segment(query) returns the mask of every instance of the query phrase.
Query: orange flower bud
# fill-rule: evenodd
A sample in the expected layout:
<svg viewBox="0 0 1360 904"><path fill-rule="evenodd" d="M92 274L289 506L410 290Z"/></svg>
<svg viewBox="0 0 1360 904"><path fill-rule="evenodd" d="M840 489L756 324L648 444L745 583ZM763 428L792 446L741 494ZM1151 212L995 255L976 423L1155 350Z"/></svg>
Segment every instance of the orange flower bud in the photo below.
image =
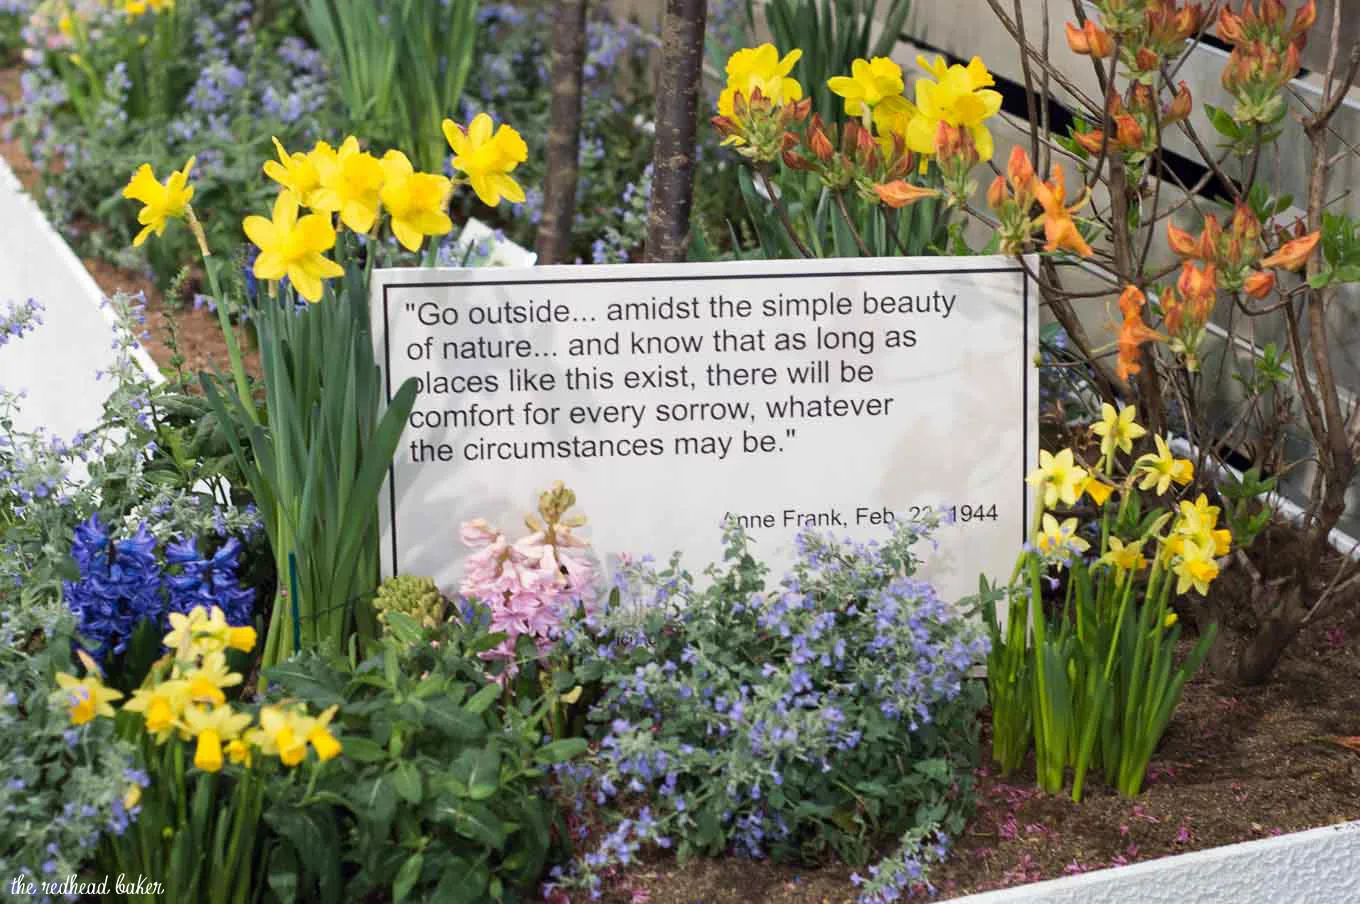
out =
<svg viewBox="0 0 1360 904"><path fill-rule="evenodd" d="M1073 134L1073 140L1089 153L1093 155L1099 155L1101 149L1105 142L1104 133L1100 130L1096 130L1088 132Z"/></svg>
<svg viewBox="0 0 1360 904"><path fill-rule="evenodd" d="M1163 119L1163 125L1170 125L1187 119L1192 111L1192 97L1185 81L1180 81L1177 93L1172 100Z"/></svg>
<svg viewBox="0 0 1360 904"><path fill-rule="evenodd" d="M1118 356L1116 372L1120 380L1126 382L1130 376L1139 373L1141 369L1140 348L1144 343L1164 338L1145 325L1140 315L1135 315L1125 319L1118 337Z"/></svg>
<svg viewBox="0 0 1360 904"><path fill-rule="evenodd" d="M1170 287L1161 295L1161 305L1164 325L1168 333L1173 336L1180 333L1184 325L1185 306L1184 302L1177 293L1175 287Z"/></svg>
<svg viewBox="0 0 1360 904"><path fill-rule="evenodd" d="M1263 23L1269 26L1274 26L1283 22L1286 14L1286 10L1281 0L1263 0L1261 10L1261 16Z"/></svg>
<svg viewBox="0 0 1360 904"><path fill-rule="evenodd" d="M1296 38L1305 35L1315 23L1317 18L1316 0L1309 0L1296 11L1289 30L1289 35Z"/></svg>
<svg viewBox="0 0 1360 904"><path fill-rule="evenodd" d="M1122 316L1126 319L1138 316L1141 309L1146 303L1145 293L1133 284L1128 284L1122 292L1118 300Z"/></svg>
<svg viewBox="0 0 1360 904"><path fill-rule="evenodd" d="M1198 30L1203 19L1204 11L1198 4L1187 4L1177 11L1174 21L1176 36L1182 40L1187 39Z"/></svg>
<svg viewBox="0 0 1360 904"><path fill-rule="evenodd" d="M1256 271L1244 281L1243 290L1249 295L1260 300L1266 298L1275 286L1275 280L1274 272Z"/></svg>
<svg viewBox="0 0 1360 904"><path fill-rule="evenodd" d="M820 118L814 114L809 130L809 146L813 154L822 162L828 162L834 157L835 149L823 128Z"/></svg>
<svg viewBox="0 0 1360 904"><path fill-rule="evenodd" d="M1008 180L1017 193L1027 193L1035 177L1033 165L1024 149L1017 144L1012 150L1007 167Z"/></svg>
<svg viewBox="0 0 1360 904"><path fill-rule="evenodd" d="M1261 262L1262 268L1276 268L1297 271L1304 265L1320 240L1320 232L1314 232L1303 237L1289 241L1273 254Z"/></svg>
<svg viewBox="0 0 1360 904"><path fill-rule="evenodd" d="M1131 149L1141 148L1143 144L1145 135L1141 125L1131 115L1125 114L1115 118L1117 142L1123 147Z"/></svg>
<svg viewBox="0 0 1360 904"><path fill-rule="evenodd" d="M1086 35L1090 49L1090 55L1097 58L1107 58L1113 55L1115 44L1113 38L1109 32L1096 25L1093 20L1087 20L1085 27Z"/></svg>
<svg viewBox="0 0 1360 904"><path fill-rule="evenodd" d="M875 185L874 189L883 203L891 208L900 209L925 198L938 196L938 191L922 188L902 180L896 180L887 184Z"/></svg>
<svg viewBox="0 0 1360 904"><path fill-rule="evenodd" d="M1140 71L1153 71L1158 69L1160 61L1158 54L1152 48L1144 47L1138 50L1134 57L1135 68Z"/></svg>
<svg viewBox="0 0 1360 904"><path fill-rule="evenodd" d="M811 98L807 97L799 101L783 105L781 113L781 120L783 125L787 126L805 121L811 110Z"/></svg>
<svg viewBox="0 0 1360 904"><path fill-rule="evenodd" d="M1089 40L1085 31L1068 21L1065 25L1066 36L1069 48L1073 52L1080 55L1089 55L1091 51Z"/></svg>
<svg viewBox="0 0 1360 904"><path fill-rule="evenodd" d="M1226 42L1232 44L1237 44L1246 40L1246 36L1243 19L1231 12L1226 4L1220 11L1217 25L1219 37ZM1246 9L1250 10L1249 2Z"/></svg>
<svg viewBox="0 0 1360 904"><path fill-rule="evenodd" d="M1199 242L1186 231L1178 228L1168 220L1167 227L1167 235L1169 247L1178 256L1188 258L1195 258L1199 256L1200 252Z"/></svg>
<svg viewBox="0 0 1360 904"><path fill-rule="evenodd" d="M1211 214L1206 216L1200 239L1199 257L1206 261L1216 260L1218 251L1222 230L1216 215Z"/></svg>
<svg viewBox="0 0 1360 904"><path fill-rule="evenodd" d="M1249 206L1239 202L1235 207L1233 217L1230 224L1231 233L1245 243L1249 243L1259 239L1261 232L1261 225L1255 214Z"/></svg>
<svg viewBox="0 0 1360 904"><path fill-rule="evenodd" d="M989 186L986 197L989 208L994 211L998 211L1008 199L1009 194L1004 176L997 175Z"/></svg>

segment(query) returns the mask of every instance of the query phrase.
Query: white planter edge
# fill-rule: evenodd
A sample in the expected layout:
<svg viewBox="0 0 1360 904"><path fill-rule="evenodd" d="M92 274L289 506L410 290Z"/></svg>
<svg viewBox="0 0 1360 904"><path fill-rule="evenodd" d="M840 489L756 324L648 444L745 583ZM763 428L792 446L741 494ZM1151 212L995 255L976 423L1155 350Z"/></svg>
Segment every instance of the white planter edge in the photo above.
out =
<svg viewBox="0 0 1360 904"><path fill-rule="evenodd" d="M948 899L951 904L1338 904L1360 900L1360 821L1356 821L1204 850L1017 887Z"/></svg>
<svg viewBox="0 0 1360 904"><path fill-rule="evenodd" d="M62 271L62 278L77 290L77 294L95 308L112 329L116 324L116 318L105 301L105 295L83 263L43 213L38 203L28 192L6 161L0 157L0 205L11 219L8 224L15 234L26 233L38 236L38 241L32 244L43 251L42 259L26 261L31 268L56 267ZM164 378L159 368L144 348L139 345L130 351L135 361L154 383L162 382ZM53 299L37 298L49 308ZM0 290L8 290L7 286L0 284Z"/></svg>

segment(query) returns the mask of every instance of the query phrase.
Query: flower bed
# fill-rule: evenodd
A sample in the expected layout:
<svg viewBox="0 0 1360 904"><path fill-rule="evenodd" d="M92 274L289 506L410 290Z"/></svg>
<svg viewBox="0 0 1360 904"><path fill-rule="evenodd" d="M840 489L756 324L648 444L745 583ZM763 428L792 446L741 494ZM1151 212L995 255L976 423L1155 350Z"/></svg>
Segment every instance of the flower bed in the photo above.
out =
<svg viewBox="0 0 1360 904"><path fill-rule="evenodd" d="M26 55L17 124L33 161L21 170L70 240L164 293L152 309L167 379L153 382L132 361L148 312L138 299L114 293L115 359L101 423L67 442L13 428L17 397L0 393L0 725L0 751L13 774L0 789L0 870L24 882L140 872L173 900L729 901L890 900L991 890L1360 818L1358 585L1325 545L1355 463L1317 316L1340 284L1360 279L1360 228L1316 197L1297 226L1256 176L1261 147L1285 116L1281 95L1316 11L1309 2L1290 17L1272 0L1219 14L1216 29L1233 48L1223 85L1237 105L1204 114L1242 164L1230 217L1198 213L1189 232L1170 220L1192 200L1160 208L1160 135L1196 115L1188 90L1161 73L1209 23L1187 3L1104 4L1066 36L1113 90L1067 133L1001 150L1003 93L983 61L919 60L914 75L888 56L896 47L841 4L767 3L774 43L732 48L705 141L651 169L650 42L637 28L597 19L580 28L583 127L569 257L626 262L673 209L647 209L651 189L697 158L698 216L664 240L694 256L841 257L985 251L1044 256L1036 279L1061 323L1045 330L1046 448L1031 476L1034 522L1011 575L964 601L942 600L917 574L934 523L900 523L878 544L803 534L792 570L775 576L731 527L723 560L699 574L640 549L606 575L573 492L559 482L542 493L518 538L481 520L448 529L471 550L457 591L412 574L379 581L375 503L417 392L416 381L382 392L369 335L369 284L375 267L469 264L454 227L475 212L530 245L547 204L551 18L535 6L312 0L295 8L171 0L24 2ZM1219 483L1214 457L1257 442L1215 435L1203 377L1216 354L1207 338L1220 299L1262 318L1310 299L1311 333L1235 372L1265 453ZM1323 477L1301 531L1273 522L1265 505L1285 453L1265 440L1298 403ZM1119 320L1107 354L1095 353L1051 262L1090 261ZM186 358L165 312L196 302ZM814 10L843 20L844 46L826 49ZM1304 122L1326 160L1326 109ZM13 308L3 332L22 339L31 312ZM1160 274L1146 251L1161 234L1171 261ZM12 4L0 7L0 39L14 47ZM1189 435L1197 459L1179 458L1166 436ZM989 247L971 246L970 219L987 227ZM976 176L996 158L995 177L983 194ZM907 3L883 5L899 24Z"/></svg>

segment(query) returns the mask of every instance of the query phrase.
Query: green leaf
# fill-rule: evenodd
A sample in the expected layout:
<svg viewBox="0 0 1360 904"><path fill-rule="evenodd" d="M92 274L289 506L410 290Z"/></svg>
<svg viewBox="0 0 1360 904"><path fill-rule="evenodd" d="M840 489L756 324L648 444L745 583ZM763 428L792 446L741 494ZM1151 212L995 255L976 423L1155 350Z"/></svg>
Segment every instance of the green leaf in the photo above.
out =
<svg viewBox="0 0 1360 904"><path fill-rule="evenodd" d="M463 706L443 697L426 700L425 720L433 729L456 740L463 741L477 741L485 735L486 727L482 717Z"/></svg>
<svg viewBox="0 0 1360 904"><path fill-rule="evenodd" d="M467 788L467 794L473 800L484 800L494 795L499 787L500 758L494 751L484 748L465 749L451 767L450 773Z"/></svg>
<svg viewBox="0 0 1360 904"><path fill-rule="evenodd" d="M463 705L463 709L478 715L482 714L501 694L501 688L495 684L488 684L480 690Z"/></svg>
<svg viewBox="0 0 1360 904"><path fill-rule="evenodd" d="M323 709L331 705L344 703L344 698L340 689L330 682L313 674L302 665L295 662L288 662L264 670L264 676L268 681L278 684L291 694L302 698L315 707Z"/></svg>
<svg viewBox="0 0 1360 904"><path fill-rule="evenodd" d="M343 741L343 753L346 758L361 763L369 763L382 761L388 758L386 749L371 739L364 737L347 737Z"/></svg>
<svg viewBox="0 0 1360 904"><path fill-rule="evenodd" d="M458 834L496 849L503 847L508 835L505 825L486 807L475 802L461 801L456 805L436 808L434 815L449 823Z"/></svg>
<svg viewBox="0 0 1360 904"><path fill-rule="evenodd" d="M579 756L588 750L588 744L584 738L568 738L551 742L535 752L535 759L541 763L555 763L564 762Z"/></svg>
<svg viewBox="0 0 1360 904"><path fill-rule="evenodd" d="M422 852L417 852L404 862L393 883L393 904L398 904L405 900L419 879L424 858Z"/></svg>
<svg viewBox="0 0 1360 904"><path fill-rule="evenodd" d="M411 804L418 804L422 796L422 787L420 770L412 763L404 762L399 764L390 776L395 792Z"/></svg>

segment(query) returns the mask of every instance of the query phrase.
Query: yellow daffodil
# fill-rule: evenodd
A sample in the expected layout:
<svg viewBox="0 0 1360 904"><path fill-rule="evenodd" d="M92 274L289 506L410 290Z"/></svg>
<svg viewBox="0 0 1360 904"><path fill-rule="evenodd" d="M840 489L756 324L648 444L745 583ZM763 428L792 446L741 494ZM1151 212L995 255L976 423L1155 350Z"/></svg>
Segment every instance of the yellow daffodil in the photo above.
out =
<svg viewBox="0 0 1360 904"><path fill-rule="evenodd" d="M1027 482L1043 490L1044 507L1054 508L1060 501L1066 505L1070 506L1076 503L1088 474L1086 470L1076 465L1073 453L1070 449L1063 449L1056 456L1045 450L1040 450L1039 467L1026 478Z"/></svg>
<svg viewBox="0 0 1360 904"><path fill-rule="evenodd" d="M70 720L73 725L86 724L98 716L113 718L115 714L110 703L124 697L121 692L107 687L103 684L97 665L88 655L81 651L79 656L86 669L86 677L79 679L65 672L58 672L55 677L63 700L67 707Z"/></svg>
<svg viewBox="0 0 1360 904"><path fill-rule="evenodd" d="M238 673L232 672L226 663L224 654L220 652L205 655L200 665L187 671L182 677L188 683L188 695L193 702L204 702L219 705L226 701L223 689L238 685L242 682L242 676Z"/></svg>
<svg viewBox="0 0 1360 904"><path fill-rule="evenodd" d="M234 764L243 764L248 767L252 761L251 748L248 742L240 738L230 740L226 746L226 753L229 761Z"/></svg>
<svg viewBox="0 0 1360 904"><path fill-rule="evenodd" d="M199 606L194 608L188 613L170 613L169 618L172 630L164 636L163 642L166 647L175 651L182 660L189 661L209 653L222 651L228 648L248 652L253 649L257 639L255 628L248 626L229 626L222 610L214 605L211 609Z"/></svg>
<svg viewBox="0 0 1360 904"><path fill-rule="evenodd" d="M277 280L287 276L300 295L308 301L317 302L322 296L322 279L342 276L344 271L338 264L324 257L323 253L335 245L336 236L328 216L313 213L299 218L297 196L290 191L281 192L274 205L272 221L260 216L248 216L243 223L244 232L261 251L252 270L258 279Z"/></svg>
<svg viewBox="0 0 1360 904"><path fill-rule="evenodd" d="M1102 456L1110 457L1116 449L1127 454L1132 453L1132 443L1146 434L1146 429L1134 421L1137 414L1135 406L1123 406L1117 411L1110 403L1102 403L1101 409L1102 417L1091 428L1092 432L1101 438L1100 448Z"/></svg>
<svg viewBox="0 0 1360 904"><path fill-rule="evenodd" d="M259 727L247 733L246 740L264 754L278 757L286 766L296 766L305 756L307 744L306 736L299 729L298 714L292 710L277 706L266 706L261 709L259 717Z"/></svg>
<svg viewBox="0 0 1360 904"><path fill-rule="evenodd" d="M1142 553L1143 541L1141 540L1125 544L1120 538L1111 536L1108 541L1108 550L1098 561L1109 564L1122 571L1135 572L1147 567L1148 561Z"/></svg>
<svg viewBox="0 0 1360 904"><path fill-rule="evenodd" d="M302 715L297 717L296 722L297 730L316 750L319 760L324 762L338 755L342 748L340 742L333 736L328 727L338 708L333 705L315 717Z"/></svg>
<svg viewBox="0 0 1360 904"><path fill-rule="evenodd" d="M133 241L134 248L140 246L151 233L162 236L169 220L186 217L195 189L187 182L196 158L191 157L182 170L172 172L164 184L157 180L150 164L142 164L122 192L123 197L139 201L144 205L138 216L138 221L143 227Z"/></svg>
<svg viewBox="0 0 1360 904"><path fill-rule="evenodd" d="M452 223L445 210L452 188L450 180L443 176L416 172L406 155L396 150L389 150L380 161L384 171L384 182L380 195L382 203L389 215L393 233L400 243L410 251L417 251L425 236L445 235L452 230Z"/></svg>
<svg viewBox="0 0 1360 904"><path fill-rule="evenodd" d="M184 721L189 734L197 740L193 765L206 772L218 772L223 763L223 742L237 738L250 724L251 718L248 714L235 712L229 705L217 705L210 709L191 705L184 713Z"/></svg>
<svg viewBox="0 0 1360 904"><path fill-rule="evenodd" d="M293 192L303 206L312 207L315 195L321 186L320 175L315 158L311 155L299 152L288 153L276 137L272 139L279 159L266 161L263 165L264 174L285 189ZM326 156L323 150L319 156ZM322 147L323 143L318 143L318 148Z"/></svg>
<svg viewBox="0 0 1360 904"><path fill-rule="evenodd" d="M1145 491L1154 488L1158 496L1166 493L1172 482L1182 485L1188 484L1193 478L1193 465L1188 459L1175 459L1163 437L1158 435L1154 437L1157 452L1144 454L1138 460L1135 467L1145 475L1138 487Z"/></svg>
<svg viewBox="0 0 1360 904"><path fill-rule="evenodd" d="M442 125L444 135L454 154L452 166L467 175L469 183L481 201L488 206L497 206L503 198L513 203L523 203L525 199L523 189L509 174L528 157L527 145L515 129L505 123L493 131L494 123L489 114L481 113L472 120L466 130L447 118Z"/></svg>
<svg viewBox="0 0 1360 904"><path fill-rule="evenodd" d="M755 48L746 48L736 51L729 59L726 65L727 83L719 98L718 109L720 116L735 118L735 97L739 92L748 102L757 91L775 107L800 100L803 96L803 86L789 74L802 55L802 50L794 49L781 58L774 44L767 43Z"/></svg>
<svg viewBox="0 0 1360 904"><path fill-rule="evenodd" d="M190 694L188 681L180 679L171 679L152 686L138 689L122 708L126 711L142 713L145 728L158 743L164 743L179 724L182 713L189 704Z"/></svg>
<svg viewBox="0 0 1360 904"><path fill-rule="evenodd" d="M991 88L995 81L978 56L973 58L967 66L956 65L948 66L938 57L933 64L918 56L917 63L935 79L922 78L917 80L915 88L915 106L918 114L911 121L907 134L907 144L912 150L922 154L934 152L936 133L941 122L968 129L981 162L990 160L994 152L993 136L983 122L1000 112L1002 96Z"/></svg>
<svg viewBox="0 0 1360 904"><path fill-rule="evenodd" d="M1209 584L1218 576L1219 569L1210 549L1194 543L1183 543L1179 555L1173 570L1177 577L1176 593L1184 594L1192 587L1203 596L1207 594Z"/></svg>
<svg viewBox="0 0 1360 904"><path fill-rule="evenodd" d="M348 136L333 156L323 153L313 156L312 160L317 169L320 186L308 198L309 206L318 211L338 213L343 224L356 233L364 234L372 229L378 215L384 171L378 160L369 153L361 150L356 137Z"/></svg>
<svg viewBox="0 0 1360 904"><path fill-rule="evenodd" d="M852 62L851 75L831 77L826 84L831 92L844 99L846 115L860 119L867 110L875 109L882 103L888 103L890 111L894 110L900 111L906 108L907 100L902 95L904 88L903 74L900 66L888 57L876 57L871 60L857 59Z"/></svg>
<svg viewBox="0 0 1360 904"><path fill-rule="evenodd" d="M1089 549L1089 542L1076 535L1078 523L1076 518L1069 518L1059 522L1052 514L1046 513L1041 518L1041 529L1035 540L1035 547L1046 557L1064 556L1071 552L1083 552Z"/></svg>
<svg viewBox="0 0 1360 904"><path fill-rule="evenodd" d="M1081 493L1089 496L1098 506L1104 505L1114 491L1114 487L1091 475L1082 484Z"/></svg>

